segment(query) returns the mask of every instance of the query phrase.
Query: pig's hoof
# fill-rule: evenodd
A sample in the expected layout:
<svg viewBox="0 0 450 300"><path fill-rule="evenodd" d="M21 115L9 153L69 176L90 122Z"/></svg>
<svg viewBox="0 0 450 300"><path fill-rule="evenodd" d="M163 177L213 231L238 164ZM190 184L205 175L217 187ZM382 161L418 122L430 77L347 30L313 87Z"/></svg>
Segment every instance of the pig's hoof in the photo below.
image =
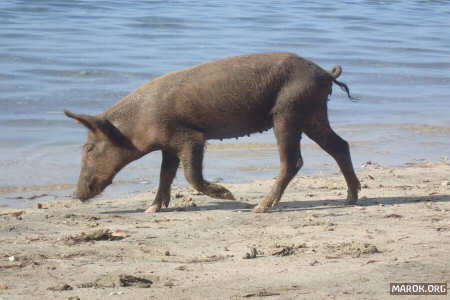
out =
<svg viewBox="0 0 450 300"><path fill-rule="evenodd" d="M346 205L352 205L356 204L358 200L358 196L356 195L349 194L345 202Z"/></svg>
<svg viewBox="0 0 450 300"><path fill-rule="evenodd" d="M155 213L159 211L160 211L160 206L158 205L153 205L149 207L145 212L146 213Z"/></svg>
<svg viewBox="0 0 450 300"><path fill-rule="evenodd" d="M255 213L263 213L267 212L268 208L263 206L257 205L259 206L254 207L252 211Z"/></svg>
<svg viewBox="0 0 450 300"><path fill-rule="evenodd" d="M168 199L166 199L162 201L162 206L167 208L168 207L170 202L170 198Z"/></svg>
<svg viewBox="0 0 450 300"><path fill-rule="evenodd" d="M214 198L230 200L235 200L234 196L233 195L229 190L222 186L214 184L209 184L208 190L204 193Z"/></svg>
<svg viewBox="0 0 450 300"><path fill-rule="evenodd" d="M272 208L276 207L277 205L278 207L279 201L274 201L271 205Z"/></svg>
<svg viewBox="0 0 450 300"><path fill-rule="evenodd" d="M228 191L222 194L222 199L232 200L236 200L235 199L233 195L230 191Z"/></svg>

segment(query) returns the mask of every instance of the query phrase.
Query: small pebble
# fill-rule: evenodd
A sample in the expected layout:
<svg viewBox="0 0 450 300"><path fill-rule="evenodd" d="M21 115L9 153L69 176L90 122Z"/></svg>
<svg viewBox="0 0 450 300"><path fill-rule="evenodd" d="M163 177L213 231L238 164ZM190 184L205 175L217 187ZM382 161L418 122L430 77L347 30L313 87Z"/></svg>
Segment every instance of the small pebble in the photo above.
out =
<svg viewBox="0 0 450 300"><path fill-rule="evenodd" d="M117 292L112 292L108 295L112 296L117 295L121 295L125 292L121 291L115 291Z"/></svg>
<svg viewBox="0 0 450 300"><path fill-rule="evenodd" d="M319 263L317 260L315 260L311 262L308 264L311 266L313 266Z"/></svg>

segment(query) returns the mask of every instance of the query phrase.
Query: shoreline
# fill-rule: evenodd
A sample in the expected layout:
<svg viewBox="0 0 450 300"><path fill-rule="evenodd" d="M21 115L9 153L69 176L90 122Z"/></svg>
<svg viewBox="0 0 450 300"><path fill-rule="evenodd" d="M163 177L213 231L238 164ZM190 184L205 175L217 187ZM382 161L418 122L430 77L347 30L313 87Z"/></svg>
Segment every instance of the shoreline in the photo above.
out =
<svg viewBox="0 0 450 300"><path fill-rule="evenodd" d="M116 296L121 299L216 298L237 299L256 298L270 295L272 299L349 298L391 299L388 289L389 282L449 282L450 278L450 200L450 161L412 163L402 168L386 168L374 163L363 165L358 173L363 188L357 206L344 206L346 187L342 175L319 176L299 175L289 185L279 207L264 214L253 214L250 209L265 196L274 179L260 180L237 184L223 184L235 194L237 201L215 200L200 194L187 187L173 187L171 206L156 214L143 213L155 196L154 192L142 193L123 198L95 199L84 204L74 200L41 203L41 208L16 209L0 207L0 299L44 299L48 298L83 299L98 299Z"/></svg>
<svg viewBox="0 0 450 300"><path fill-rule="evenodd" d="M218 182L226 184L246 184L260 180L266 180L276 177L279 169L276 145L268 143L255 143L236 144L237 149L231 144L208 144L208 156L222 155L220 157L232 156L243 157L248 155L248 150L272 150L273 154L259 153L253 163L233 167L232 169L240 173L240 177L234 181L224 180L220 177L206 177L214 182ZM21 208L32 208L40 201L69 201L72 193L76 187L76 183L61 183L57 184L46 184L15 186L0 186L0 207ZM138 194L154 192L158 186L159 176L149 176L149 178L135 178L127 179L119 171L120 179L116 180L99 195L92 200L105 199L121 197L131 197ZM329 157L316 145L307 145L302 148L307 151L312 148L328 160L314 166L308 165L308 160L296 176L310 176L325 177L341 173L334 161ZM434 162L419 158L395 166L389 165L382 168L401 168ZM189 183L185 180L182 170L178 170L173 186L176 189L189 187ZM367 164L373 163L381 167L377 162L367 161L359 165L354 165L356 173L360 172ZM443 155L435 162L449 163L448 156ZM256 160L269 158L271 162L263 161L269 165L263 165ZM206 159L206 163L210 162L212 164L215 159ZM151 174L157 171L149 169ZM204 169L206 173L212 169ZM216 173L222 172L220 168ZM225 172L230 170L222 170Z"/></svg>
<svg viewBox="0 0 450 300"><path fill-rule="evenodd" d="M32 201L16 201L51 193L47 198L43 197L42 201L65 199L70 197L70 189L74 189L79 176L81 155L80 146L85 137L85 130L72 124L79 132L69 140L57 141L52 136L48 142L43 141L41 145L29 145L23 148L5 147L0 165L4 171L0 179L0 207L7 205L19 208L36 204ZM349 142L355 170L369 159L385 166L400 167L421 160L431 161L448 160L450 129L448 124L403 123L371 124L362 123L358 124L344 124L333 126L340 135ZM244 137L235 140L231 139L221 142L217 140L207 141L204 163L204 177L213 181L220 180L226 183L239 183L277 176L279 167L278 152L274 136L269 132L253 134L250 138ZM123 196L137 192L145 192L155 188L159 179L161 156L160 152L156 151L128 165L116 175L114 188L107 188L103 197ZM338 172L337 163L304 134L301 148L304 164L298 175L332 174ZM188 186L180 169L175 180L176 185Z"/></svg>
<svg viewBox="0 0 450 300"><path fill-rule="evenodd" d="M362 124L339 125L333 126L337 133L349 142L353 161L356 167L370 159L383 165L397 167L420 158L430 161L437 161L443 157L449 157L450 125L439 126L418 123L380 124ZM3 172L0 178L0 206L2 194L9 192L29 190L31 186L47 186L69 184L76 184L80 170L81 153L80 146L85 139L85 132L83 128L73 127L79 129L76 135L70 135L71 140L58 140L51 136L50 140L35 144L31 143L19 148L5 142L0 162ZM278 152L274 136L269 132L236 139L231 139L222 141L212 140L208 142L204 161L205 177L211 180L220 177L226 182L245 182L252 179L256 176L269 178L276 175L279 164ZM161 160L161 154L157 151L141 158L138 162L130 164L116 176L116 181L149 181L153 183L158 180ZM301 172L310 175L330 161L334 165L334 161L313 142L304 135L301 146L305 164ZM263 168L261 172L250 172ZM263 169L269 165L270 170Z"/></svg>

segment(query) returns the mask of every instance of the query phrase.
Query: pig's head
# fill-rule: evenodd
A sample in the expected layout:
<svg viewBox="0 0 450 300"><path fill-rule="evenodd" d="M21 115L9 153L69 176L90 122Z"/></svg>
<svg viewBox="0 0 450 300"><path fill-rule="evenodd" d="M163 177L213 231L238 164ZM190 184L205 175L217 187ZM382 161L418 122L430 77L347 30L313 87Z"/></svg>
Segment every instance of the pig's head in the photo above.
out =
<svg viewBox="0 0 450 300"><path fill-rule="evenodd" d="M108 185L112 183L113 178L118 171L131 161L139 157L138 152L131 142L110 122L106 119L88 115L74 114L66 110L63 112L69 117L74 119L88 129L88 137L86 142L83 146L82 155L82 165L76 191L74 192L73 197L85 201L101 193Z"/></svg>

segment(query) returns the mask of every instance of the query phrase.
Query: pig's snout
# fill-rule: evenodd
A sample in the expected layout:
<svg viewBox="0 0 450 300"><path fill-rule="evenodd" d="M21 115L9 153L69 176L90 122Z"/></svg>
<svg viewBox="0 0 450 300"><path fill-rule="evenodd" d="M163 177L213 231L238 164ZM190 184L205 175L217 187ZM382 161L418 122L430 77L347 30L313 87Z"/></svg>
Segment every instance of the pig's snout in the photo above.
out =
<svg viewBox="0 0 450 300"><path fill-rule="evenodd" d="M78 183L76 191L72 194L72 197L81 201L84 202L97 195L101 192L101 189L97 188L92 180L90 180L91 182L87 180L79 180L82 181Z"/></svg>
<svg viewBox="0 0 450 300"><path fill-rule="evenodd" d="M90 197L86 194L80 193L77 189L76 191L72 193L72 198L77 199L81 200L80 201L84 202L91 198L92 197Z"/></svg>
<svg viewBox="0 0 450 300"><path fill-rule="evenodd" d="M87 180L84 178L80 178L80 182L78 184L77 189L72 195L73 198L78 199L83 202L84 202L100 194L106 187L107 186L112 183L112 180L107 180L99 181L97 177L96 179L95 177L93 178L88 178L91 180Z"/></svg>

